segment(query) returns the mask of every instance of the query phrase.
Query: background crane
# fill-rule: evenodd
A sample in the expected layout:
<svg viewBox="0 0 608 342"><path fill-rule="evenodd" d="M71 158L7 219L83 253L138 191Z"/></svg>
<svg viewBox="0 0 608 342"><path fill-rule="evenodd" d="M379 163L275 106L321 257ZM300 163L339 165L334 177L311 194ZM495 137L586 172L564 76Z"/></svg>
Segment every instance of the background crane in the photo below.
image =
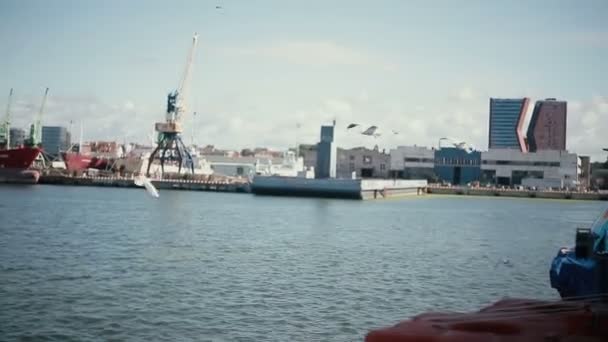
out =
<svg viewBox="0 0 608 342"><path fill-rule="evenodd" d="M6 113L4 121L0 123L0 148L3 144L5 149L10 149L10 112L12 100L13 90L11 87L9 94L7 106Z"/></svg>
<svg viewBox="0 0 608 342"><path fill-rule="evenodd" d="M44 96L38 113L35 119L34 123L31 124L30 129L30 133L28 138L26 141L26 146L33 147L39 147L42 142L42 130L41 123L43 114L48 96L49 88L46 88Z"/></svg>
<svg viewBox="0 0 608 342"><path fill-rule="evenodd" d="M157 146L150 156L147 169L146 175L150 177L150 168L152 164L156 159L160 159L161 171L163 174L165 161L178 162L178 173L180 173L183 166L190 169L194 175L194 162L192 157L182 140L181 135L183 131L182 125L183 117L187 110L186 100L189 89L189 81L196 48L198 36L195 32L192 40L192 44L188 55L185 68L179 84L178 88L167 96L167 104L165 122L156 122L155 129L158 134Z"/></svg>

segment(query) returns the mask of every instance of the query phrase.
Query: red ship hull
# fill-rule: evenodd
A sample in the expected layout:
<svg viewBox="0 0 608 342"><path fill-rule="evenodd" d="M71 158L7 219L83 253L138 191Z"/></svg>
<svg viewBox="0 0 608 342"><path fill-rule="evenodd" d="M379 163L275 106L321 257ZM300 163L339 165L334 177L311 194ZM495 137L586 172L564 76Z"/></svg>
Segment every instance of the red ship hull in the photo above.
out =
<svg viewBox="0 0 608 342"><path fill-rule="evenodd" d="M25 183L34 184L38 182L40 174L37 170L30 169L33 163L41 152L40 148L36 148L22 147L24 148L19 148L4 150L0 150L0 183Z"/></svg>
<svg viewBox="0 0 608 342"><path fill-rule="evenodd" d="M505 299L474 313L429 313L420 315L391 327L375 330L367 334L365 342L483 342L488 341L503 342L588 341L608 341L608 317L604 304L582 302Z"/></svg>
<svg viewBox="0 0 608 342"><path fill-rule="evenodd" d="M73 153L64 153L63 157L66 167L70 171L80 171L85 170L90 168L97 169L103 169L107 168L108 164L108 160L103 158L96 157L84 155Z"/></svg>

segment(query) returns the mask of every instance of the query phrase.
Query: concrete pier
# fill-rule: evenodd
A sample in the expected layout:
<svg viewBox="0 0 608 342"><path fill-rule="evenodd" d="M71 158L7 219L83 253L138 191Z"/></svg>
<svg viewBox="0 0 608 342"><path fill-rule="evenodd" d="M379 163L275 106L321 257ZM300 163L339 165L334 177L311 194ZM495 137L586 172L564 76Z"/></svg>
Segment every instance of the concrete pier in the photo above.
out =
<svg viewBox="0 0 608 342"><path fill-rule="evenodd" d="M366 200L371 199L382 199L403 196L419 195L424 193L424 189L427 185L426 180L389 180L355 179L337 179L333 178L317 179L313 179L294 177L268 176L255 176L251 184L251 190L254 194L261 195L287 196L318 197L352 199Z"/></svg>
<svg viewBox="0 0 608 342"><path fill-rule="evenodd" d="M161 179L159 180L151 180L152 184L159 190L168 189L180 190L201 191L229 192L242 193L250 193L249 183L241 182L215 181L183 180L184 179ZM120 177L76 177L53 175L42 175L39 180L39 184L86 186L114 187L133 188L137 188L132 178Z"/></svg>
<svg viewBox="0 0 608 342"><path fill-rule="evenodd" d="M522 198L558 199L589 200L608 200L608 192L587 192L565 191L551 191L529 190L504 189L484 188L459 187L455 186L451 187L437 186L430 186L425 190L431 194L458 195L483 196L494 196Z"/></svg>

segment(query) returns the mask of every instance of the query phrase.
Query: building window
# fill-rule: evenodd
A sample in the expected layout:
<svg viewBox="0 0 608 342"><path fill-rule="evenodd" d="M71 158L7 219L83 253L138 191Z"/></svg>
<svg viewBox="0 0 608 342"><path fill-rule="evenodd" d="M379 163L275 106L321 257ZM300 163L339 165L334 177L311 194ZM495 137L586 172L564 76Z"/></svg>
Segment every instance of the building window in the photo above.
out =
<svg viewBox="0 0 608 342"><path fill-rule="evenodd" d="M385 164L381 164L380 166L380 170L385 170Z"/></svg>
<svg viewBox="0 0 608 342"><path fill-rule="evenodd" d="M355 156L354 155L350 155L349 158L352 162L353 161L355 160Z"/></svg>
<svg viewBox="0 0 608 342"><path fill-rule="evenodd" d="M239 176L244 174L244 170L242 166L241 168L240 166L236 168L236 172L238 176L239 174Z"/></svg>
<svg viewBox="0 0 608 342"><path fill-rule="evenodd" d="M372 157L370 156L363 156L363 163L366 164L371 164L372 162Z"/></svg>
<svg viewBox="0 0 608 342"><path fill-rule="evenodd" d="M351 173L353 171L355 171L355 167L354 163L350 163L349 165Z"/></svg>

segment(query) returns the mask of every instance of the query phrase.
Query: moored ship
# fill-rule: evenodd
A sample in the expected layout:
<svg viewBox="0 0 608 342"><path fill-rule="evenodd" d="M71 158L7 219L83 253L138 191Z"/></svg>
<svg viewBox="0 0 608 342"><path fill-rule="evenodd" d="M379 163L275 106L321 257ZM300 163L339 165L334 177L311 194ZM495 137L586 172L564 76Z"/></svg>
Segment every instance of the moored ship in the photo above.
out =
<svg viewBox="0 0 608 342"><path fill-rule="evenodd" d="M22 183L33 184L37 183L40 175L39 171L31 168L34 162L41 153L41 149L34 147L21 147L4 150L0 150L0 183Z"/></svg>
<svg viewBox="0 0 608 342"><path fill-rule="evenodd" d="M96 169L103 170L107 168L111 165L111 161L107 158L76 153L67 152L62 154L62 157L65 163L66 167L69 171L80 171L88 169Z"/></svg>

